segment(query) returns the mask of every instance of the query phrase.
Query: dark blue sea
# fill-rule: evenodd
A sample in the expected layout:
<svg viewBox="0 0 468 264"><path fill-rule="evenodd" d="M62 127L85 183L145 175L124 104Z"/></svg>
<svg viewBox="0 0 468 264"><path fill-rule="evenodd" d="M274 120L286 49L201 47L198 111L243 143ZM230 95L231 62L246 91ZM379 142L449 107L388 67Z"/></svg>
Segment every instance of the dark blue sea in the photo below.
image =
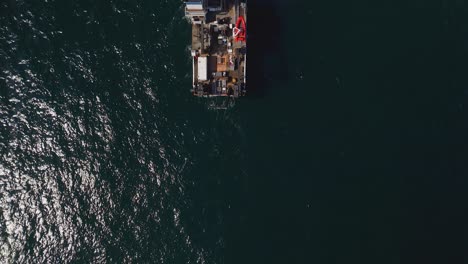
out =
<svg viewBox="0 0 468 264"><path fill-rule="evenodd" d="M203 264L226 263L370 263L374 264L421 263L468 263L468 2L461 0L359 1L249 0L248 48L248 97L229 102L228 109L213 109L206 100L191 96L190 26L185 19L182 0L42 0L0 0L0 263L192 263Z"/></svg>

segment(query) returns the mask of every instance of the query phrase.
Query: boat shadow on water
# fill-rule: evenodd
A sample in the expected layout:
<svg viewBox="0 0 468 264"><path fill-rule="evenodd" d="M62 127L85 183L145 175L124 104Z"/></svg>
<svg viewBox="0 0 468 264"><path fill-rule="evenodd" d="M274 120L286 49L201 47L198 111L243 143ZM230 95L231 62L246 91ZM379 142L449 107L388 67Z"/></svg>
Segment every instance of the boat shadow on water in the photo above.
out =
<svg viewBox="0 0 468 264"><path fill-rule="evenodd" d="M282 20L280 13L280 5L275 1L249 1L249 18L247 23L248 37L248 65L247 69L248 83L247 87L248 91L248 96L252 98L261 98L268 94L268 88L274 83L282 83L288 79L288 69L283 42L283 30L285 21Z"/></svg>

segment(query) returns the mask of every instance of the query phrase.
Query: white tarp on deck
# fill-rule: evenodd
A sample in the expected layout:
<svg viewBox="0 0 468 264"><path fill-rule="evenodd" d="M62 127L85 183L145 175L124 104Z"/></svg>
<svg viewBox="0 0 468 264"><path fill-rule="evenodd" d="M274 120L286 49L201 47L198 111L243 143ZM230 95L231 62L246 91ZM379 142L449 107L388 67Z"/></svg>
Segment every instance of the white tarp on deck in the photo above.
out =
<svg viewBox="0 0 468 264"><path fill-rule="evenodd" d="M198 80L201 81L206 81L207 79L207 57L199 57L198 60Z"/></svg>

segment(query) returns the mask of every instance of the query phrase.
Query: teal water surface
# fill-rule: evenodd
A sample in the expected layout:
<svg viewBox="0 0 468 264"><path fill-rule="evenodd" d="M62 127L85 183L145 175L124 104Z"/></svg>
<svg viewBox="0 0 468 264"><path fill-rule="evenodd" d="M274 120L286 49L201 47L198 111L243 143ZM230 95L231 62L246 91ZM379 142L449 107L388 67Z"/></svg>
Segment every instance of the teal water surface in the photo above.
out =
<svg viewBox="0 0 468 264"><path fill-rule="evenodd" d="M468 104L468 23L464 1L330 2L249 0L249 32L248 97L238 100L228 110L210 110L206 101L191 96L190 26L183 18L183 1L2 1L0 8L0 263L445 263L465 263L467 242L466 215Z"/></svg>

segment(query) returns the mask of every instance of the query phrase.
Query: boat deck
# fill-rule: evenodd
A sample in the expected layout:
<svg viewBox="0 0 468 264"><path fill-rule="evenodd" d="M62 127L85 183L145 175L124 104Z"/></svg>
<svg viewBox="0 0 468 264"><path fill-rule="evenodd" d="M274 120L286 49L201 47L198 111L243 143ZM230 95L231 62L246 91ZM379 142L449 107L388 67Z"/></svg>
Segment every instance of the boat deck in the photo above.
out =
<svg viewBox="0 0 468 264"><path fill-rule="evenodd" d="M205 21L192 25L192 40L193 72L194 76L193 81L193 95L206 97L219 96L230 96L237 97L245 94L246 70L246 41L237 41L232 33L240 14L245 22L247 12L245 3L241 4L239 0L220 0L223 4L219 11L211 11L207 10Z"/></svg>

